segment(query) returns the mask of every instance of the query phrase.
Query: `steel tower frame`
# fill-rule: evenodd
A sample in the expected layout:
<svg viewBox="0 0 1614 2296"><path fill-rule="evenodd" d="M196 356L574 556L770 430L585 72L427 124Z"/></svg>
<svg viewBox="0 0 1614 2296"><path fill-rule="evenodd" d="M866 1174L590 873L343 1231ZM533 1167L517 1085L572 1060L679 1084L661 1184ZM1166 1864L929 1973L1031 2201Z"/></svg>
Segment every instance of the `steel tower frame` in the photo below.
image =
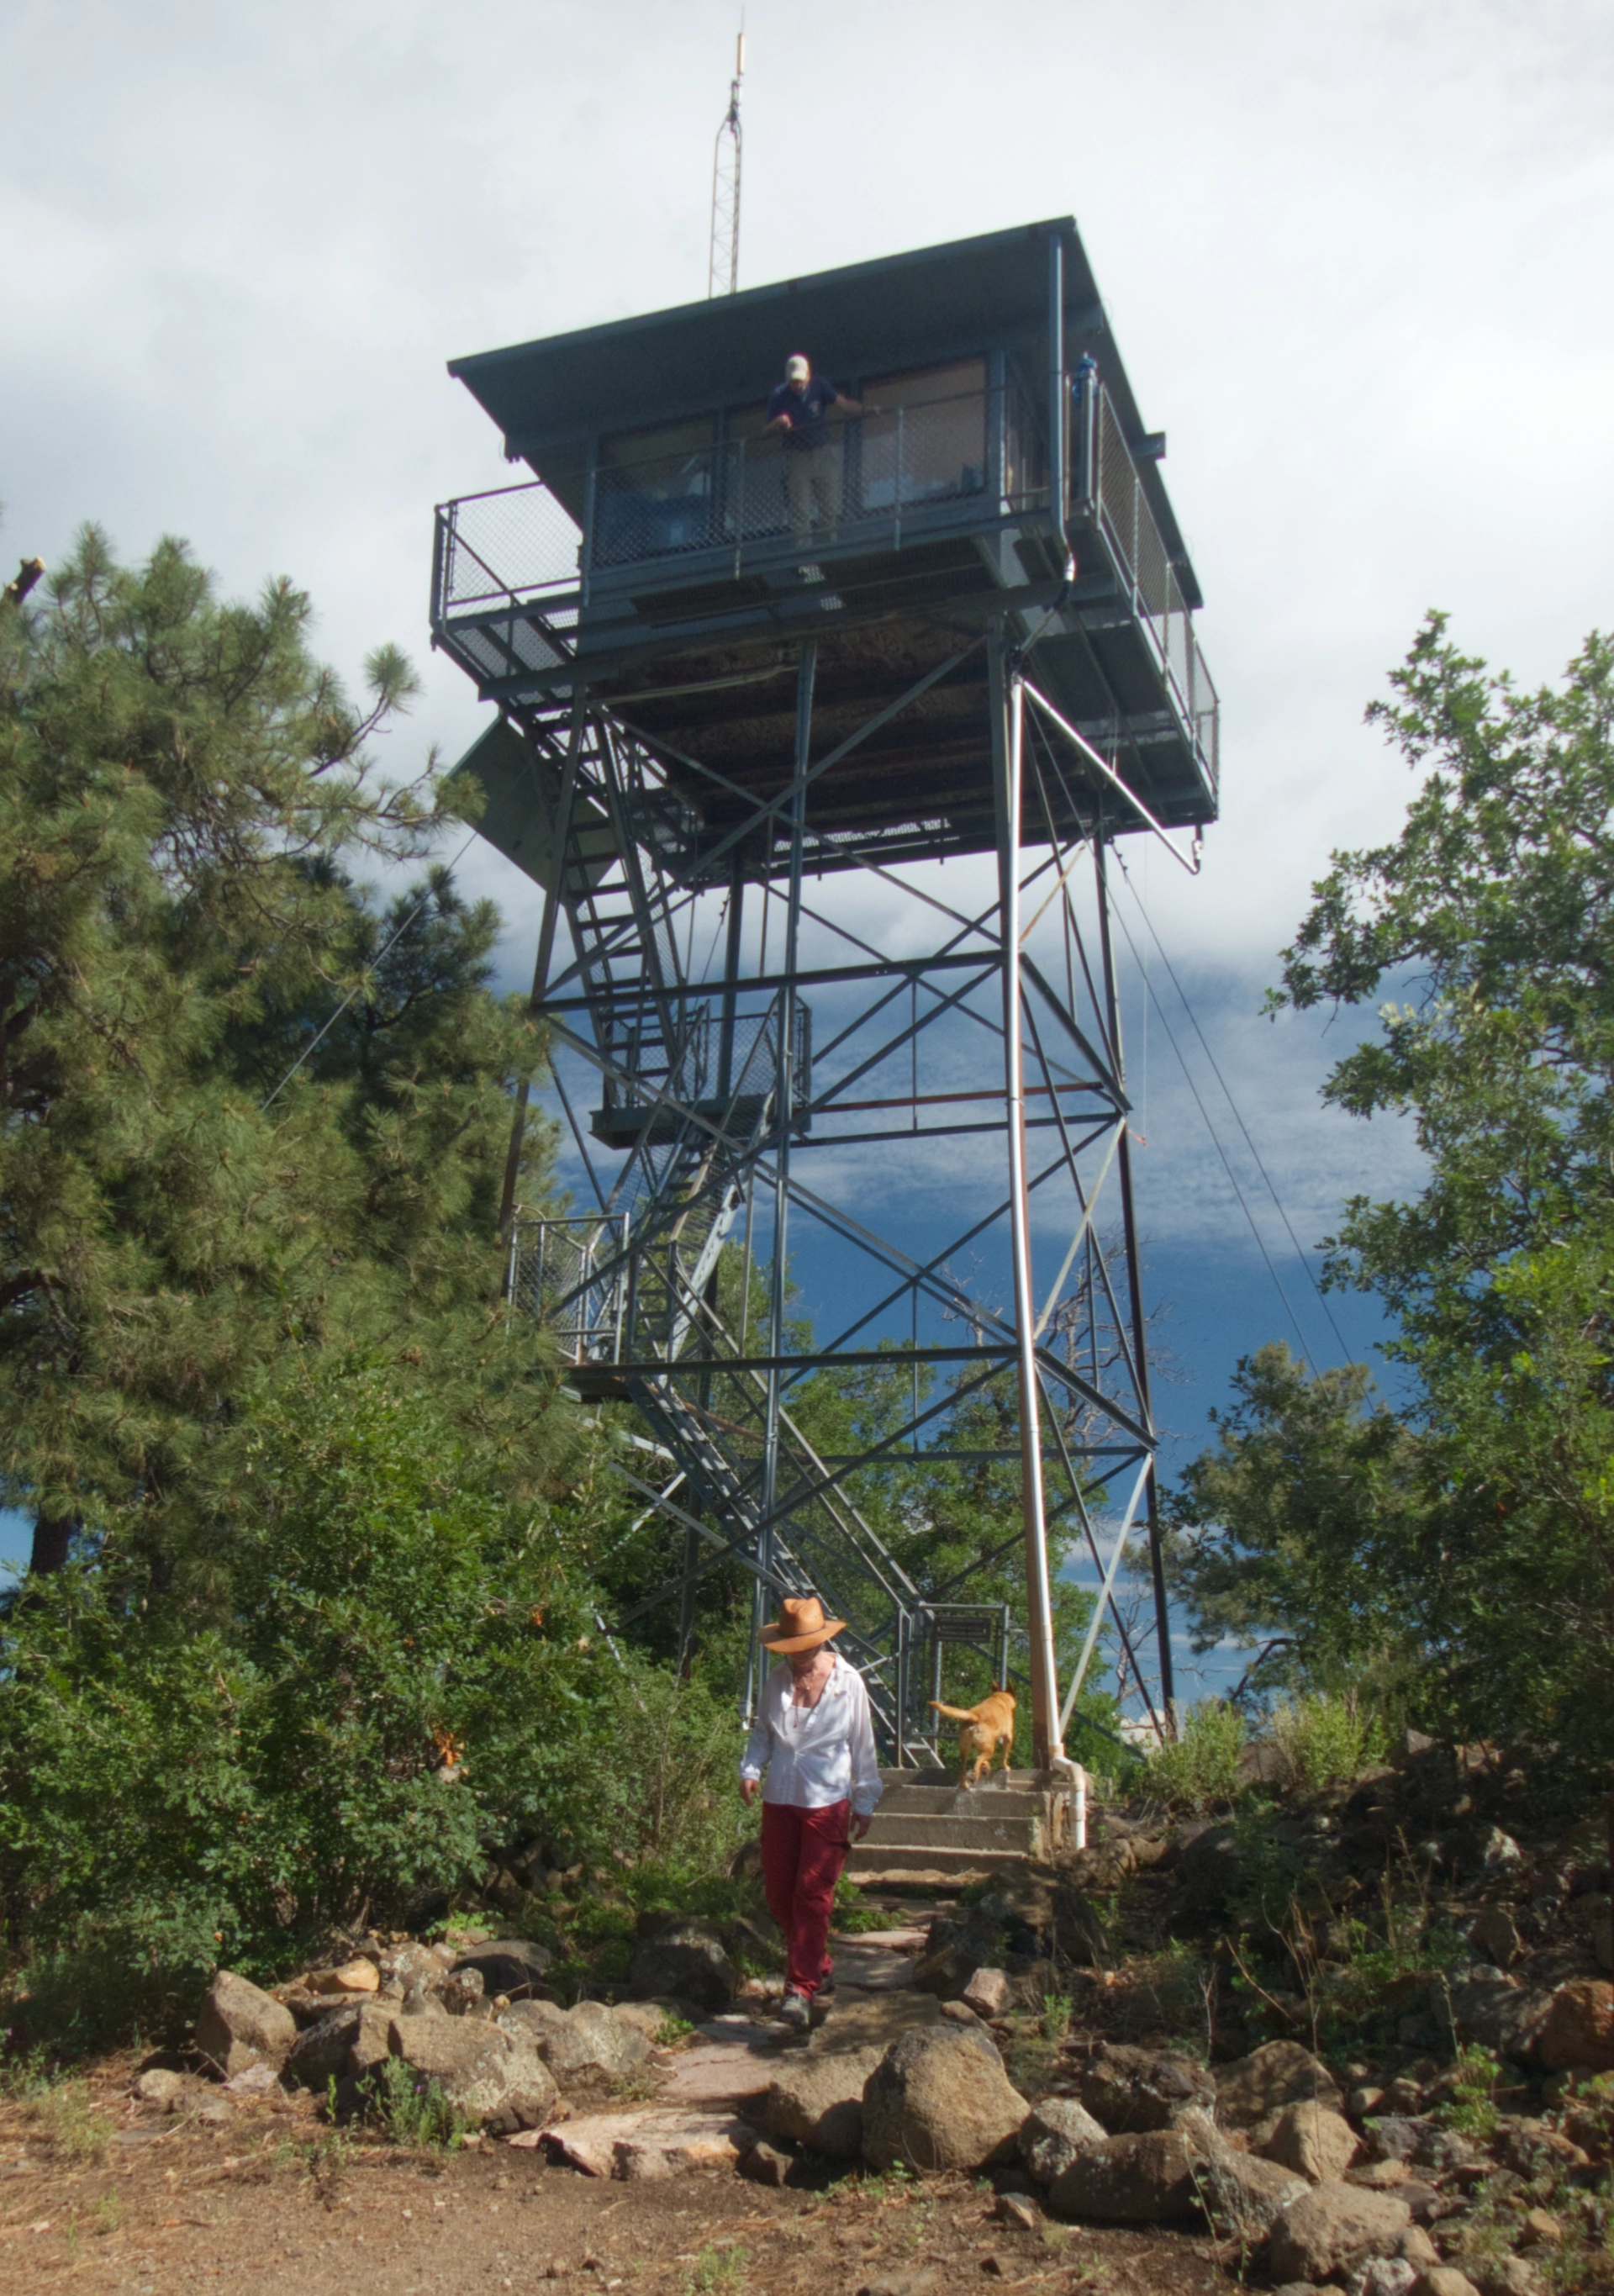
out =
<svg viewBox="0 0 1614 2296"><path fill-rule="evenodd" d="M1067 1768L1062 1741L1096 1642L1117 1570L1141 1512L1151 1528L1162 1705L1173 1693L1155 1500L1153 1424L1106 845L1149 823L1100 749L1061 718L1035 684L1036 634L1006 610L855 731L815 754L815 639L794 644L795 739L788 775L763 796L681 750L678 771L745 809L721 840L700 839L663 758L579 681L568 700L505 705L532 746L550 852L532 1003L547 1027L555 1088L595 1199L594 1210L562 1221L525 1217L506 1193L509 1292L552 1322L581 1393L635 1403L661 1457L627 1482L683 1537L683 1566L624 1612L620 1624L676 1599L686 1648L700 1579L728 1561L751 1574L756 1618L781 1594L813 1589L840 1616L897 1760L925 1748L915 1652L959 1587L922 1589L857 1503L860 1480L907 1476L947 1460L1019 1460L1021 1522L974 1570L1024 1551L1034 1759L1039 1770ZM943 676L982 668L988 690L996 851L944 873L815 827L815 789ZM820 1455L791 1402L816 1372L863 1368L908 1374L908 1405L847 1453ZM1085 1647L1060 1680L1050 1591L1060 1548L1084 1541L1102 1578ZM912 1205L984 1189L987 1206L913 1250L884 1233L868 1197L894 1185ZM1007 1381L1018 1440L964 1452L949 1448L946 1424L956 1406ZM816 1311L811 1343L792 1344L791 1264ZM1002 1143L995 1182L987 1185L981 1152ZM751 1300L766 1272L765 1328L758 1334Z"/></svg>

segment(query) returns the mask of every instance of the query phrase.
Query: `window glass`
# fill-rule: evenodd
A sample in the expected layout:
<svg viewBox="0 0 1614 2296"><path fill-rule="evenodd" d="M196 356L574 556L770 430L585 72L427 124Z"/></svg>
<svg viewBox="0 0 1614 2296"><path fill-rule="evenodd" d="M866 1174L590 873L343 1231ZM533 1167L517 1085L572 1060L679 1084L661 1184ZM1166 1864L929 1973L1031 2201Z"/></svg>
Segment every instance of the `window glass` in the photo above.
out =
<svg viewBox="0 0 1614 2296"><path fill-rule="evenodd" d="M635 492L656 498L710 492L712 449L715 437L714 417L704 416L676 423L616 434L601 442L601 469L619 472Z"/></svg>

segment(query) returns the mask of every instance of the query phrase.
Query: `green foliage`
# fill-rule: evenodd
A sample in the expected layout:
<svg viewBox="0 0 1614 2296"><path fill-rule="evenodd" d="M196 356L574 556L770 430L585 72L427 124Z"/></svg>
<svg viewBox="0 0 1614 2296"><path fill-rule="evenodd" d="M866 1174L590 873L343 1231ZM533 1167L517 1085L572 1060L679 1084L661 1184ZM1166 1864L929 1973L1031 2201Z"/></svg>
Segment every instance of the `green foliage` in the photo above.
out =
<svg viewBox="0 0 1614 2296"><path fill-rule="evenodd" d="M1282 1754L1289 1784L1304 1791L1317 1792L1351 1781L1385 1751L1386 1734L1380 1718L1365 1711L1355 1693L1334 1695L1325 1692L1302 1695L1281 1702L1273 1710L1266 1729Z"/></svg>
<svg viewBox="0 0 1614 2296"><path fill-rule="evenodd" d="M1607 828L1614 801L1614 638L1593 635L1558 685L1527 694L1451 645L1432 616L1372 717L1422 775L1398 839L1376 849L1337 855L1286 957L1279 1004L1379 1004L1380 1029L1336 1064L1324 1096L1353 1115L1409 1117L1428 1164L1428 1184L1409 1201L1353 1198L1330 1248L1329 1278L1376 1294L1397 1326L1389 1348L1409 1397L1397 1415L1369 1406L1359 1372L1307 1382L1266 1349L1244 1368L1241 1404L1182 1486L1175 1569L1205 1634L1225 1622L1290 1636L1292 1677L1326 1682L1341 1669L1388 1660L1430 1720L1497 1737L1546 1737L1585 1762L1614 1751L1614 1423L1609 1298L1614 1253L1614 922Z"/></svg>
<svg viewBox="0 0 1614 2296"><path fill-rule="evenodd" d="M396 2144L415 2150L457 2151L471 2125L436 2080L418 2075L399 2058L389 2057L367 2078L367 2116Z"/></svg>
<svg viewBox="0 0 1614 2296"><path fill-rule="evenodd" d="M688 2284L694 2296L737 2296L746 2284L749 2251L739 2243L727 2242L705 2245L696 2258Z"/></svg>
<svg viewBox="0 0 1614 2296"><path fill-rule="evenodd" d="M512 1492L538 1488L555 1455L539 1341L487 1309L498 1289L493 1211L509 1135L508 1084L531 1070L543 1049L526 1014L487 990L496 912L463 904L439 870L378 914L350 872L422 857L442 826L442 795L430 770L404 788L379 776L366 746L414 690L406 665L390 650L372 657L369 705L358 709L307 652L308 600L280 582L253 607L221 603L180 544L166 542L136 570L119 568L92 529L37 611L0 607L0 1497L40 1519L42 1561L94 1550L109 1511L119 1512L120 1563L154 1594L181 1587L227 1607L234 1538L251 1499L242 1480L249 1412L299 1343L374 1356L423 1376Z"/></svg>
<svg viewBox="0 0 1614 2296"><path fill-rule="evenodd" d="M1495 2054L1477 2045L1468 2045L1460 2048L1450 2079L1447 2096L1438 2110L1438 2118L1446 2125L1464 2134L1485 2140L1494 2134L1501 2117L1495 2097L1503 2082L1502 2068Z"/></svg>
<svg viewBox="0 0 1614 2296"><path fill-rule="evenodd" d="M1208 1700L1191 1710L1182 1720L1177 1739L1151 1749L1148 1759L1149 1791L1174 1809L1203 1812L1233 1800L1238 1792L1238 1765L1246 1734L1243 1718L1237 1709L1220 1700Z"/></svg>

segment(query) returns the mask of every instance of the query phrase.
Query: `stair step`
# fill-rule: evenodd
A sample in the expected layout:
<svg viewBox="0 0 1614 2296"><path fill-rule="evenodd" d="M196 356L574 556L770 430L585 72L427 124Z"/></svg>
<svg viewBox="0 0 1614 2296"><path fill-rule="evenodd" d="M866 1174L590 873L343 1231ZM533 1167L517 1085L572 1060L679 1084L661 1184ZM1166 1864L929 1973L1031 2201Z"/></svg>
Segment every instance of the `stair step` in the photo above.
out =
<svg viewBox="0 0 1614 2296"><path fill-rule="evenodd" d="M865 1840L873 1845L897 1841L907 1846L963 1850L998 1849L1030 1856L1035 1847L1036 1822L1032 1817L1000 1820L939 1816L930 1817L898 1813L882 1823L878 1814Z"/></svg>
<svg viewBox="0 0 1614 2296"><path fill-rule="evenodd" d="M936 1874L956 1882L969 1876L1022 1869L1027 1855L1018 1849L954 1850L922 1845L892 1842L877 1844L871 1841L858 1844L851 1852L845 1872L853 1882L877 1875Z"/></svg>
<svg viewBox="0 0 1614 2296"><path fill-rule="evenodd" d="M955 1782L947 1787L902 1785L887 1786L877 1807L881 1816L897 1812L964 1817L1033 1817L1041 1814L1042 1797L1030 1792L977 1792L959 1789Z"/></svg>

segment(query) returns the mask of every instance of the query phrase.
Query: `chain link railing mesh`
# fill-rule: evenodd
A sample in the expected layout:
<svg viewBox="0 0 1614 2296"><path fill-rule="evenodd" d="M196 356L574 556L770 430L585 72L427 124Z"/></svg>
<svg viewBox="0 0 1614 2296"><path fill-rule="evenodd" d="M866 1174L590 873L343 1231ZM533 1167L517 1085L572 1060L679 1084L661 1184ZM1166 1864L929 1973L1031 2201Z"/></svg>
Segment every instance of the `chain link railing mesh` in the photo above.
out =
<svg viewBox="0 0 1614 2296"><path fill-rule="evenodd" d="M560 503L540 481L465 497L446 506L440 608L445 612L497 603L575 584L578 575L579 529Z"/></svg>

